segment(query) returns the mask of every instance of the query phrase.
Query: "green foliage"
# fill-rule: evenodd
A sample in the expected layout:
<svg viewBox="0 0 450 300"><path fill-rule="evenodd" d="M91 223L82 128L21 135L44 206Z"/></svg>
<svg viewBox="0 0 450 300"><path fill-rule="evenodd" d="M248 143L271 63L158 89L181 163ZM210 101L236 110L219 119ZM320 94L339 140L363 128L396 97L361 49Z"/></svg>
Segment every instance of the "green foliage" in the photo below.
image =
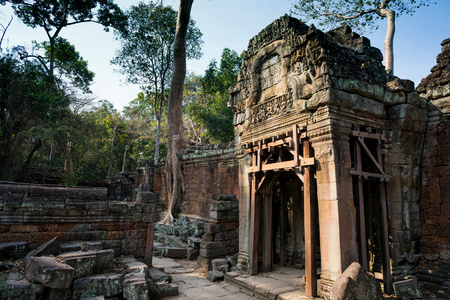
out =
<svg viewBox="0 0 450 300"><path fill-rule="evenodd" d="M207 70L202 78L192 75L187 77L187 82L185 86L185 97L186 101L185 110L189 117L188 123L188 134L193 139L202 142L217 142L222 143L234 140L233 119L233 114L231 109L226 105L229 100L228 89L237 83L237 77L242 61L242 57L238 55L235 51L225 48L222 53L219 69L215 60L211 61Z"/></svg>
<svg viewBox="0 0 450 300"><path fill-rule="evenodd" d="M120 30L116 30L116 38L121 41L121 48L116 52L116 56L111 62L121 67L121 71L127 76L127 80L131 83L139 83L149 87L152 92L160 92L160 87L167 86L170 80L173 62L172 47L175 34L177 14L170 6L162 6L151 1L147 4L141 1L137 6L132 6L126 14L129 23L127 27ZM187 52L187 59L197 59L201 57L202 34L199 29L195 26L195 22L191 19L186 42Z"/></svg>
<svg viewBox="0 0 450 300"><path fill-rule="evenodd" d="M12 179L12 172L19 169L27 157L29 149L28 145L32 145L41 138L48 138L48 129L54 127L54 122L62 115L70 100L63 92L55 87L48 79L47 74L40 64L33 61L26 61L22 62L10 56L4 56L0 58L0 130L1 134L0 145L0 177L6 179Z"/></svg>
<svg viewBox="0 0 450 300"><path fill-rule="evenodd" d="M291 13L298 15L303 22L308 23L314 19L318 26L324 29L330 29L345 25L351 26L353 30L363 32L376 30L378 27L377 21L383 18L377 14L377 10L383 8L395 11L398 16L405 14L412 15L416 9L425 6L435 3L430 0L339 0L330 1L328 0L291 0Z"/></svg>
<svg viewBox="0 0 450 300"><path fill-rule="evenodd" d="M101 23L107 31L108 27L121 28L126 25L126 18L118 6L112 0L36 0L32 1L24 0L7 0L3 2L8 2L12 3L16 14L25 24L33 28L40 27L44 28L48 32L54 32L56 37L61 29L67 26L80 23L90 22Z"/></svg>
<svg viewBox="0 0 450 300"><path fill-rule="evenodd" d="M86 93L90 93L89 85L93 80L95 74L88 69L87 65L87 61L83 60L78 51L76 51L74 46L69 43L66 39L59 37L55 40L54 49L54 67L59 75L61 75L69 79L73 86L80 89ZM44 50L44 56L46 60L49 60L51 53L51 47L50 42L45 41L41 43L35 43L35 50Z"/></svg>

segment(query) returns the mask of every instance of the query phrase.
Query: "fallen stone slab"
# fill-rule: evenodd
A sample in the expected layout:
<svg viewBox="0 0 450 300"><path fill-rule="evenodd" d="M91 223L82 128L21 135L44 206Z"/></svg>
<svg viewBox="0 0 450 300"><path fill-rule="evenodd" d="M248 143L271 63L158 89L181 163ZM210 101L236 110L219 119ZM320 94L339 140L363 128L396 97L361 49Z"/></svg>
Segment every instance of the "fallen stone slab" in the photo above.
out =
<svg viewBox="0 0 450 300"><path fill-rule="evenodd" d="M149 300L148 285L144 273L133 273L124 275L122 284L123 290L123 297L127 300Z"/></svg>
<svg viewBox="0 0 450 300"><path fill-rule="evenodd" d="M31 257L25 270L25 276L32 282L36 283L40 283L47 287L55 289L65 289L69 288L75 276L76 272L74 268L64 263L60 262L56 259L52 257Z"/></svg>
<svg viewBox="0 0 450 300"><path fill-rule="evenodd" d="M111 297L122 293L122 274L105 274L103 275L98 275L82 278L75 279L73 283L73 299L79 299L85 297L102 296L107 297Z"/></svg>
<svg viewBox="0 0 450 300"><path fill-rule="evenodd" d="M336 280L330 291L330 299L340 300L341 299L361 299L374 300L383 299L383 297L380 285L375 278L363 269L359 263L353 262Z"/></svg>
<svg viewBox="0 0 450 300"><path fill-rule="evenodd" d="M74 268L76 272L75 277L76 278L88 276L94 274L94 268L97 261L97 257L95 253L89 252L70 252L72 253L67 253L59 255L58 257L61 261Z"/></svg>
<svg viewBox="0 0 450 300"><path fill-rule="evenodd" d="M1 243L0 246L0 261L3 261L9 259L15 259L22 258L30 251L29 242L11 242L9 243Z"/></svg>
<svg viewBox="0 0 450 300"><path fill-rule="evenodd" d="M0 282L3 282L3 280L6 280L3 286L3 290L1 294L1 299L38 299L43 294L44 290L44 286L41 284L31 282L21 274L13 272L15 273L1 274L0 278Z"/></svg>
<svg viewBox="0 0 450 300"><path fill-rule="evenodd" d="M161 255L165 257L174 258L185 258L186 256L187 251L186 248L172 247L169 247L165 248L161 248Z"/></svg>
<svg viewBox="0 0 450 300"><path fill-rule="evenodd" d="M173 283L157 282L155 284L160 293L161 297L165 297L176 296L178 295L178 287L177 285Z"/></svg>
<svg viewBox="0 0 450 300"><path fill-rule="evenodd" d="M50 240L42 244L36 249L29 252L24 258L24 265L27 266L29 259L34 256L38 257L41 256L47 256L51 255L55 256L59 254L60 254L61 251L60 244L56 237L55 237Z"/></svg>
<svg viewBox="0 0 450 300"><path fill-rule="evenodd" d="M225 275L224 273L216 269L215 270L207 272L206 279L212 282L216 281L223 280Z"/></svg>
<svg viewBox="0 0 450 300"><path fill-rule="evenodd" d="M171 283L172 281L172 276L168 274L161 270L154 267L150 267L148 270L149 275L153 282L162 282Z"/></svg>
<svg viewBox="0 0 450 300"><path fill-rule="evenodd" d="M70 242L60 243L61 251L62 252L71 252L91 250L101 250L103 249L102 245L100 241L72 241L74 242Z"/></svg>

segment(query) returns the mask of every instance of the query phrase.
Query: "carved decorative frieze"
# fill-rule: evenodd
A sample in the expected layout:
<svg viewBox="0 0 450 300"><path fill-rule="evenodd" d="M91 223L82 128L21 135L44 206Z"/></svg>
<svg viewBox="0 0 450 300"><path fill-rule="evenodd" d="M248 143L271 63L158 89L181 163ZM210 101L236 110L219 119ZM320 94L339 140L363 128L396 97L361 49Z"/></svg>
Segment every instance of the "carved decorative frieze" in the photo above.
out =
<svg viewBox="0 0 450 300"><path fill-rule="evenodd" d="M289 94L284 94L284 95L274 98L268 101L262 103L258 105L253 108L252 119L252 124L256 124L266 120L275 115L282 114L280 113L286 112L293 108L293 101Z"/></svg>

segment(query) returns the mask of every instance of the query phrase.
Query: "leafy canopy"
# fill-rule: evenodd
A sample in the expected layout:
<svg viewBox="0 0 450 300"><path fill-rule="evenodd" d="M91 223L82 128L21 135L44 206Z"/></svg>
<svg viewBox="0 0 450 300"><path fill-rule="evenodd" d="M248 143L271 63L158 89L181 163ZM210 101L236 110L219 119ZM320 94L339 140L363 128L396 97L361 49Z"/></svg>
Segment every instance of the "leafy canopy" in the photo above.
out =
<svg viewBox="0 0 450 300"><path fill-rule="evenodd" d="M296 15L300 16L301 21L307 23L313 20L317 21L317 25L324 29L332 29L344 25L348 25L359 32L372 31L378 29L377 21L383 18L378 12L381 8L395 11L398 16L405 14L410 15L414 14L415 10L423 6L429 6L432 2L429 0L332 0L291 0L292 7L291 12Z"/></svg>
<svg viewBox="0 0 450 300"><path fill-rule="evenodd" d="M155 85L163 86L167 86L170 79L173 65L173 44L176 28L177 12L169 6L166 7L152 2L147 3L141 2L136 6L132 6L126 14L128 21L128 26L116 31L117 38L121 43L121 48L116 52L116 56L111 62L121 67L121 71L126 75L127 79L130 83L138 83L151 87L151 90L155 90ZM191 18L189 26L186 43L188 59L197 59L201 57L202 35L199 29L195 26L195 22Z"/></svg>

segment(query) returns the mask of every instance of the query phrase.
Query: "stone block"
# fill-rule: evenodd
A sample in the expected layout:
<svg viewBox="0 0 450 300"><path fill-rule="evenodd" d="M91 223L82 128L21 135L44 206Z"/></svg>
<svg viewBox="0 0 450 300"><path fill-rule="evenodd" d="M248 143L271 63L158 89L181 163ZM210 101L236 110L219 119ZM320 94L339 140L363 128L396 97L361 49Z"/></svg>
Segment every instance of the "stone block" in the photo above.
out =
<svg viewBox="0 0 450 300"><path fill-rule="evenodd" d="M45 292L44 299L65 300L71 300L72 298L71 290L69 289L49 289Z"/></svg>
<svg viewBox="0 0 450 300"><path fill-rule="evenodd" d="M363 269L359 263L353 262L336 280L330 291L330 299L359 299L376 300L383 299L383 296L380 285L375 278L375 277L369 274Z"/></svg>
<svg viewBox="0 0 450 300"><path fill-rule="evenodd" d="M398 281L394 283L393 284L394 291L397 297L402 299L407 298L415 299L419 299L423 298L419 283L417 282L417 278L410 278L412 279L407 279L402 281Z"/></svg>
<svg viewBox="0 0 450 300"><path fill-rule="evenodd" d="M209 215L211 219L218 220L229 220L238 219L239 217L239 210L235 209L231 210L223 211L210 211L210 213Z"/></svg>
<svg viewBox="0 0 450 300"><path fill-rule="evenodd" d="M178 286L175 284L171 283L157 282L155 284L157 288L160 293L161 297L166 297L177 296L178 294Z"/></svg>
<svg viewBox="0 0 450 300"><path fill-rule="evenodd" d="M161 294L156 285L151 279L152 278L148 278L147 281L149 298L152 300L160 300L161 298Z"/></svg>
<svg viewBox="0 0 450 300"><path fill-rule="evenodd" d="M227 259L213 259L212 262L212 266L213 270L217 270L223 272L228 272L229 270L229 264Z"/></svg>
<svg viewBox="0 0 450 300"><path fill-rule="evenodd" d="M194 260L198 258L199 254L200 254L199 249L189 248L187 248L187 252L186 257L188 260Z"/></svg>
<svg viewBox="0 0 450 300"><path fill-rule="evenodd" d="M115 255L114 250L110 249L105 249L107 250L101 250L95 251L96 259L96 263L94 269L94 273L99 273L111 270L115 269L114 268L114 263Z"/></svg>
<svg viewBox="0 0 450 300"><path fill-rule="evenodd" d="M200 243L203 241L199 238L193 237L189 237L188 240L188 244L195 249L199 249L200 247Z"/></svg>
<svg viewBox="0 0 450 300"><path fill-rule="evenodd" d="M138 261L133 261L131 262L125 262L127 263L122 262L123 266L124 266L128 273L139 273L146 274L148 271L148 267L145 263Z"/></svg>
<svg viewBox="0 0 450 300"><path fill-rule="evenodd" d="M206 279L212 282L216 281L223 280L225 275L224 274L224 273L218 270L214 270L212 271L208 271L206 277Z"/></svg>
<svg viewBox="0 0 450 300"><path fill-rule="evenodd" d="M233 254L235 252L235 248L233 247L225 247L227 248L208 249L200 249L200 256L207 258L211 258L224 256L229 254Z"/></svg>
<svg viewBox="0 0 450 300"><path fill-rule="evenodd" d="M95 254L90 252L89 253L83 252L74 252L62 254L58 257L61 261L74 268L76 272L75 274L75 278L88 276L94 274L94 269L96 262L97 258Z"/></svg>
<svg viewBox="0 0 450 300"><path fill-rule="evenodd" d="M111 297L120 294L122 291L122 274L109 274L107 275L99 275L82 278L75 279L73 283L73 299L79 299L85 297L100 296Z"/></svg>
<svg viewBox="0 0 450 300"><path fill-rule="evenodd" d="M44 291L44 287L42 284L32 283L20 273L11 273L7 274L0 274L0 282L3 282L3 280L7 280L4 282L3 289L1 295L1 299L39 299ZM5 278L7 275L7 279Z"/></svg>
<svg viewBox="0 0 450 300"><path fill-rule="evenodd" d="M186 256L187 251L186 248L172 247L169 247L165 248L161 248L161 255L165 257L174 258L185 258Z"/></svg>
<svg viewBox="0 0 450 300"><path fill-rule="evenodd" d="M182 247L187 246L185 245L179 241L173 236L169 236L171 235L165 237L165 244L166 244L172 247Z"/></svg>
<svg viewBox="0 0 450 300"><path fill-rule="evenodd" d="M15 259L22 258L28 253L30 248L28 242L11 242L9 243L1 243L0 246L0 261L3 261L9 259Z"/></svg>
<svg viewBox="0 0 450 300"><path fill-rule="evenodd" d="M191 223L191 227L195 229L201 230L204 229L204 224L206 223L199 221L192 221Z"/></svg>
<svg viewBox="0 0 450 300"><path fill-rule="evenodd" d="M36 283L40 283L45 286L56 289L65 289L69 288L76 273L74 268L66 264L60 262L54 258L50 257L31 257L27 265L25 272L25 276L32 282Z"/></svg>
<svg viewBox="0 0 450 300"><path fill-rule="evenodd" d="M131 274L125 274L122 283L123 291L123 297L127 300L148 300L150 299L148 291L148 285L145 276L145 274L141 273L135 273Z"/></svg>
<svg viewBox="0 0 450 300"><path fill-rule="evenodd" d="M149 275L153 282L162 282L171 283L172 281L172 276L154 267L150 267L148 270Z"/></svg>

